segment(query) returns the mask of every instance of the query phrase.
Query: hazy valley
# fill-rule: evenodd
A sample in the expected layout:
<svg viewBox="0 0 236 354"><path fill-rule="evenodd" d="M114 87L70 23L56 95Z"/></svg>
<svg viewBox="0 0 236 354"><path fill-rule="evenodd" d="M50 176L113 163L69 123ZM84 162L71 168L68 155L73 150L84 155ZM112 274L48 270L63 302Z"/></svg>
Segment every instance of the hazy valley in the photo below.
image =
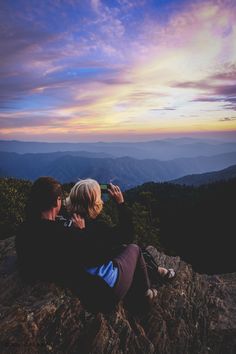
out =
<svg viewBox="0 0 236 354"><path fill-rule="evenodd" d="M207 139L199 139L186 137L184 138L173 138L141 142L107 142L85 143L54 143L36 142L8 141L0 140L0 151L15 152L22 154L25 153L41 153L64 152L77 153L84 156L103 157L122 157L126 156L138 159L151 159L168 160L185 157L209 156L236 151L236 141L229 142Z"/></svg>
<svg viewBox="0 0 236 354"><path fill-rule="evenodd" d="M0 141L0 177L13 177L33 180L42 175L50 175L63 182L69 182L88 177L94 178L101 182L112 182L120 184L122 188L127 189L143 183L151 181L158 182L174 180L190 174L198 174L221 170L236 164L236 142L227 143L213 140L194 139L187 138L168 139L145 142L129 143L116 142L112 143L51 143L8 141Z"/></svg>

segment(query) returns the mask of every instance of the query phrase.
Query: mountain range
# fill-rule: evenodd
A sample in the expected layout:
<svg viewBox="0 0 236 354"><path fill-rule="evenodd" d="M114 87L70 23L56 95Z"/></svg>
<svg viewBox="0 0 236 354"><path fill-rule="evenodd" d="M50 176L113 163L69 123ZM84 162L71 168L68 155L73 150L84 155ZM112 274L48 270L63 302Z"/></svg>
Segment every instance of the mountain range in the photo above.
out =
<svg viewBox="0 0 236 354"><path fill-rule="evenodd" d="M185 137L186 138L167 139L139 142L111 142L107 143L103 142L89 143L56 143L34 142L10 141L0 140L0 151L11 152L16 152L21 154L26 153L42 153L63 152L67 151L74 152L80 151L83 154L87 153L106 154L102 157L124 157L126 156L138 159L151 159L168 160L185 157L211 156L236 151L236 141L226 142L215 140L198 139Z"/></svg>
<svg viewBox="0 0 236 354"><path fill-rule="evenodd" d="M236 178L236 164L225 169L219 171L207 172L209 173L196 174L188 175L181 178L171 181L169 181L177 184L188 185L199 186L205 184L207 184L222 180L228 180L232 178Z"/></svg>
<svg viewBox="0 0 236 354"><path fill-rule="evenodd" d="M36 153L20 154L8 152L0 152L0 177L13 177L34 180L40 176L47 175L51 176L57 179L61 182L74 182L81 178L91 177L101 182L112 182L120 185L123 189L127 189L143 183L151 181L158 182L173 180L189 174L204 173L225 168L230 166L236 164L236 152L222 154L211 156L205 156L190 158L181 158L165 161L150 159L145 159L141 160L128 157L115 158L105 157L92 157L97 155L91 154L91 157L79 156L74 152L42 153Z"/></svg>

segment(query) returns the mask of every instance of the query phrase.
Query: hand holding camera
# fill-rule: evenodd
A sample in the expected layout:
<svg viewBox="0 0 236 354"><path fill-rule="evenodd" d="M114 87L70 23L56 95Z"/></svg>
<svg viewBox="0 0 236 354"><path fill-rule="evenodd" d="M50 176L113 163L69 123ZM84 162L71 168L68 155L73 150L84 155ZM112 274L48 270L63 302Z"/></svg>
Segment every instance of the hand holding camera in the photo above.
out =
<svg viewBox="0 0 236 354"><path fill-rule="evenodd" d="M124 202L124 198L119 186L115 185L114 186L111 182L109 185L108 192L115 201L116 202L119 204L122 204Z"/></svg>

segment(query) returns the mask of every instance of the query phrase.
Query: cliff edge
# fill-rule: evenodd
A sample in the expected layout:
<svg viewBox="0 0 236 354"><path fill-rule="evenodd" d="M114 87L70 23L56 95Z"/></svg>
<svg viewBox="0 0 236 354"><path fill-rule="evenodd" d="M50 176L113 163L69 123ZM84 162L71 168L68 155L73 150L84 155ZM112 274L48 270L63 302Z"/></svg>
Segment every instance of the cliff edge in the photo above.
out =
<svg viewBox="0 0 236 354"><path fill-rule="evenodd" d="M236 352L236 273L210 276L193 272L191 266L181 261L179 257L170 257L157 251L155 257L158 263L168 267L173 267L177 272L177 277L169 283L158 284L158 297L152 308L141 315L134 315L120 303L111 314L92 314L85 310L78 299L67 289L63 289L53 284L39 283L32 286L24 283L21 279L14 261L15 257L14 237L0 241L0 284L1 288L0 299L0 350L2 354L9 353L22 354L47 353L106 354L141 353L145 354L160 353L198 354L213 353L232 354Z"/></svg>

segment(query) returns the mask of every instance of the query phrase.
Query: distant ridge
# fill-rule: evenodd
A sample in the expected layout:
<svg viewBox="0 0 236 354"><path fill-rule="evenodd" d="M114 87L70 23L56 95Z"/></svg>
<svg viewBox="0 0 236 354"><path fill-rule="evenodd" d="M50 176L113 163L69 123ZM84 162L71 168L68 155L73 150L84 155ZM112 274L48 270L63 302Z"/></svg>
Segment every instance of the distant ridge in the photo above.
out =
<svg viewBox="0 0 236 354"><path fill-rule="evenodd" d="M233 165L229 167L219 171L207 172L209 173L195 174L189 175L170 181L172 183L187 185L199 186L205 184L207 184L222 180L228 180L232 178L236 178L236 165Z"/></svg>
<svg viewBox="0 0 236 354"><path fill-rule="evenodd" d="M170 139L156 140L141 142L117 142L75 143L54 143L34 142L8 141L0 140L0 151L21 153L43 153L64 152L68 151L73 152L77 152L103 154L112 157L124 157L126 156L138 159L155 159L163 161L186 157L211 156L231 152L236 152L236 142L225 142L214 140L197 139L184 137L186 138Z"/></svg>
<svg viewBox="0 0 236 354"><path fill-rule="evenodd" d="M128 189L146 182L162 182L172 180L193 173L203 173L222 169L232 165L236 164L236 152L221 154L209 157L204 156L191 158L180 158L167 161L163 161L151 159L144 159L140 160L129 157L113 158L102 158L78 156L76 154L58 153L21 154L6 152L0 152L0 177L13 177L34 180L40 176L47 175L54 177L63 183L76 181L80 178L85 178L90 177L102 182L112 182L118 184L124 189Z"/></svg>

